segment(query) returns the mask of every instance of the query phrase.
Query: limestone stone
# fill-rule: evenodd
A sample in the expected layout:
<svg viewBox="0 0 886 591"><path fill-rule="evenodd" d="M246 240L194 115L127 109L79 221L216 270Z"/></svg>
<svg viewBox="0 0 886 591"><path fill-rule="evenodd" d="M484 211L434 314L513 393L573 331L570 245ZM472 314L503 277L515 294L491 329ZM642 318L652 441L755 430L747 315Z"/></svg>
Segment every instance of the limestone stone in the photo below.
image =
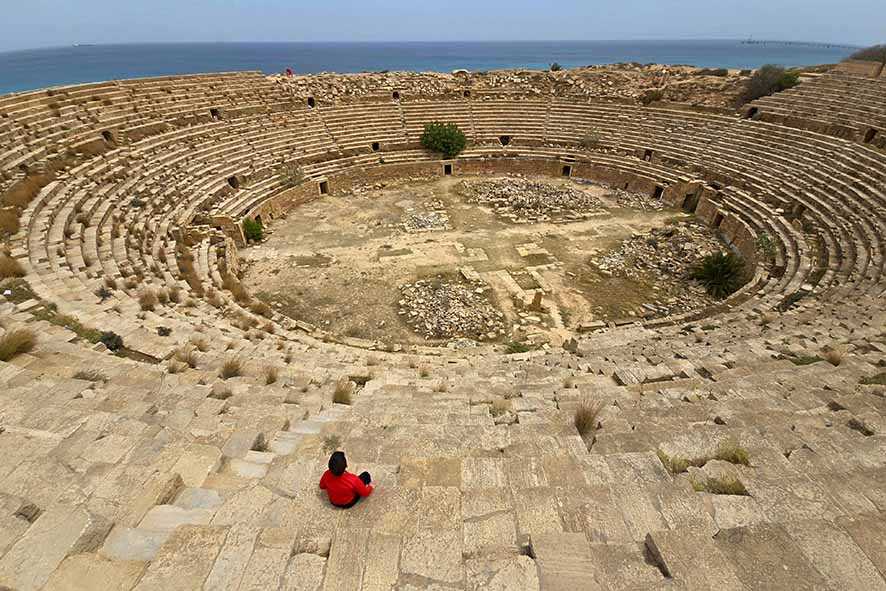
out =
<svg viewBox="0 0 886 591"><path fill-rule="evenodd" d="M82 507L71 507L58 505L50 508L38 517L34 523L0 560L0 584L22 591L36 590L45 585L50 575L68 555L92 551L99 547L110 529L110 523L97 516L91 514Z"/></svg>
<svg viewBox="0 0 886 591"><path fill-rule="evenodd" d="M252 555L260 529L255 527L232 526L225 539L222 547L203 585L205 589L236 591L239 587L244 573Z"/></svg>
<svg viewBox="0 0 886 591"><path fill-rule="evenodd" d="M302 553L292 557L289 563L280 586L280 591L319 591L323 585L324 571L326 564L326 559L320 556Z"/></svg>
<svg viewBox="0 0 886 591"><path fill-rule="evenodd" d="M326 565L327 569L323 587L324 591L330 591L342 589L359 589L363 578L366 565L367 547L367 542L369 538L369 531L365 529L338 529L333 539Z"/></svg>
<svg viewBox="0 0 886 591"><path fill-rule="evenodd" d="M516 531L514 514L509 512L503 512L464 521L463 527L464 545L464 554L473 555L487 551L498 550L512 551L516 549Z"/></svg>
<svg viewBox="0 0 886 591"><path fill-rule="evenodd" d="M733 563L736 574L749 589L771 586L775 588L796 589L820 589L828 587L826 581L806 558L784 529L777 525L759 524L751 526L720 530L714 537L714 541L728 559Z"/></svg>
<svg viewBox="0 0 886 591"><path fill-rule="evenodd" d="M879 514L863 514L858 516L838 518L837 524L850 535L855 543L864 551L866 556L878 569L881 574L886 576L886 520Z"/></svg>
<svg viewBox="0 0 886 591"><path fill-rule="evenodd" d="M149 511L139 524L139 529L150 531L169 532L182 525L208 525L212 519L214 510L200 508L188 509L173 505L158 505Z"/></svg>
<svg viewBox="0 0 886 591"><path fill-rule="evenodd" d="M361 591L385 591L393 588L397 582L399 571L400 537L376 533L371 533L367 541L367 554L361 587Z"/></svg>
<svg viewBox="0 0 886 591"><path fill-rule="evenodd" d="M543 533L531 536L531 547L538 569L538 578L541 589L555 591L581 589L593 590L606 588L605 584L601 582L598 567L592 558L587 538L581 533Z"/></svg>
<svg viewBox="0 0 886 591"><path fill-rule="evenodd" d="M879 590L886 589L886 582L877 569L864 552L849 535L828 521L818 520L801 521L784 523L784 528L795 541L809 562L813 564L830 586L850 590Z"/></svg>
<svg viewBox="0 0 886 591"><path fill-rule="evenodd" d="M467 587L470 591L514 591L518 590L535 591L540 589L538 571L535 561L527 556L511 556L503 559L491 561L485 558L470 560L467 563L468 574Z"/></svg>
<svg viewBox="0 0 886 591"><path fill-rule="evenodd" d="M178 528L163 545L135 588L136 591L182 591L200 588L208 575L228 533L227 528L217 527L184 525Z"/></svg>
<svg viewBox="0 0 886 591"><path fill-rule="evenodd" d="M206 445L192 444L173 467L172 472L179 473L185 485L193 487L200 487L208 475L218 469L222 455L218 448Z"/></svg>
<svg viewBox="0 0 886 591"><path fill-rule="evenodd" d="M420 530L413 535L404 539L401 552L400 565L401 572L419 576L444 583L462 583L465 575L462 560L462 536L460 530Z"/></svg>
<svg viewBox="0 0 886 591"><path fill-rule="evenodd" d="M129 561L111 560L96 554L85 553L68 556L51 575L43 589L47 591L90 591L98 589L110 591L129 591L136 583L145 569L145 563L137 561Z"/></svg>
<svg viewBox="0 0 886 591"><path fill-rule="evenodd" d="M665 575L674 579L674 581L689 588L706 589L720 588L725 589L742 589L743 585L732 564L707 534L681 530L652 532L646 536L646 547Z"/></svg>
<svg viewBox="0 0 886 591"><path fill-rule="evenodd" d="M126 527L118 525L113 528L106 539L101 549L101 554L112 559L126 561L148 561L153 559L159 549L171 534L170 530L160 531Z"/></svg>

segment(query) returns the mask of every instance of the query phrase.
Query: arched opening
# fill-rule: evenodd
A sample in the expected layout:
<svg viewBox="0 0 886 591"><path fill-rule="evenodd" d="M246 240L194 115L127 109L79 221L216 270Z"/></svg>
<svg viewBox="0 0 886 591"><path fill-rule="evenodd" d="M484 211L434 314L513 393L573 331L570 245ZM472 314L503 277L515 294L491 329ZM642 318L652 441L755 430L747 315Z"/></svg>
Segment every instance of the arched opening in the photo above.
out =
<svg viewBox="0 0 886 591"><path fill-rule="evenodd" d="M114 142L114 138L112 132L106 130L101 132L101 134L105 142L109 143L113 143Z"/></svg>
<svg viewBox="0 0 886 591"><path fill-rule="evenodd" d="M444 167L444 175L447 176L451 176L453 173L453 169L452 164L445 164Z"/></svg>
<svg viewBox="0 0 886 591"><path fill-rule="evenodd" d="M510 144L511 140L510 136L505 135L499 137L500 142L502 146L506 146Z"/></svg>
<svg viewBox="0 0 886 591"><path fill-rule="evenodd" d="M653 150L649 149L645 149L643 159L644 161L651 162L653 157Z"/></svg>
<svg viewBox="0 0 886 591"><path fill-rule="evenodd" d="M760 110L756 107L751 107L747 112L745 116L746 119L754 119Z"/></svg>
<svg viewBox="0 0 886 591"><path fill-rule="evenodd" d="M261 215L257 215L255 218L255 220L259 225L263 225Z"/></svg>
<svg viewBox="0 0 886 591"><path fill-rule="evenodd" d="M220 110L216 108L211 108L210 111L210 115L211 119L215 121L219 121L221 118Z"/></svg>
<svg viewBox="0 0 886 591"><path fill-rule="evenodd" d="M687 194L684 198L680 208L687 213L694 213L697 207L698 201L698 197L694 194Z"/></svg>
<svg viewBox="0 0 886 591"><path fill-rule="evenodd" d="M309 108L314 108L316 104L314 97L308 97L307 100L307 104Z"/></svg>
<svg viewBox="0 0 886 591"><path fill-rule="evenodd" d="M231 188L236 190L240 188L240 184L239 180L236 176L232 176L227 179L228 184Z"/></svg>
<svg viewBox="0 0 886 591"><path fill-rule="evenodd" d="M714 218L713 225L715 227L720 227L724 219L724 215L720 213L717 213Z"/></svg>
<svg viewBox="0 0 886 591"><path fill-rule="evenodd" d="M874 140L878 133L878 130L874 128L868 128L864 135L863 142L866 143L870 143Z"/></svg>
<svg viewBox="0 0 886 591"><path fill-rule="evenodd" d="M471 91L469 90L464 90L463 94L464 98L470 98L471 96Z"/></svg>
<svg viewBox="0 0 886 591"><path fill-rule="evenodd" d="M329 193L329 190L328 181L320 181L319 186L319 191L321 195L325 195Z"/></svg>
<svg viewBox="0 0 886 591"><path fill-rule="evenodd" d="M653 194L653 198L656 199L660 200L662 198L664 191L664 187L660 186L656 186Z"/></svg>
<svg viewBox="0 0 886 591"><path fill-rule="evenodd" d="M371 145L372 150L375 152L379 151L380 149L380 143L378 142L373 142Z"/></svg>
<svg viewBox="0 0 886 591"><path fill-rule="evenodd" d="M572 173L572 166L568 165L564 165L562 168L562 176L565 177L571 177Z"/></svg>
<svg viewBox="0 0 886 591"><path fill-rule="evenodd" d="M399 91L393 91L392 96L393 100L398 101L400 100L400 95Z"/></svg>

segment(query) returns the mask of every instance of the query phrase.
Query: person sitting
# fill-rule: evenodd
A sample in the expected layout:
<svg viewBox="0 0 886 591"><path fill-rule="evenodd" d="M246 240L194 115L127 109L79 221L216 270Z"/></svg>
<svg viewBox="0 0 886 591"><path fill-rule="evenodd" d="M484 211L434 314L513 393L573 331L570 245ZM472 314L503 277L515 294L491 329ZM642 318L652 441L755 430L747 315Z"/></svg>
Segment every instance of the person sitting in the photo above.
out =
<svg viewBox="0 0 886 591"><path fill-rule="evenodd" d="M373 490L370 473L364 471L358 476L346 471L347 461L344 452L336 451L331 456L328 463L328 469L321 477L319 485L321 489L326 490L330 503L337 507L344 508L351 508L363 497L369 496Z"/></svg>

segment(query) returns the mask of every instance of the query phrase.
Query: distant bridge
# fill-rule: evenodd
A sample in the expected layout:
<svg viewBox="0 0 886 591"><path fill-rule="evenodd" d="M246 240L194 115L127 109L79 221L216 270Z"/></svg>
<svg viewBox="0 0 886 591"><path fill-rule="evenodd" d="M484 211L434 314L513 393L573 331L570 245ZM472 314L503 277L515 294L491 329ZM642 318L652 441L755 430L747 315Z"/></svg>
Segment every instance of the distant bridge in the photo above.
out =
<svg viewBox="0 0 886 591"><path fill-rule="evenodd" d="M845 49L860 49L862 46L834 43L798 41L770 40L756 40L748 38L750 39L741 41L742 44L749 45L773 45L798 46L832 48Z"/></svg>

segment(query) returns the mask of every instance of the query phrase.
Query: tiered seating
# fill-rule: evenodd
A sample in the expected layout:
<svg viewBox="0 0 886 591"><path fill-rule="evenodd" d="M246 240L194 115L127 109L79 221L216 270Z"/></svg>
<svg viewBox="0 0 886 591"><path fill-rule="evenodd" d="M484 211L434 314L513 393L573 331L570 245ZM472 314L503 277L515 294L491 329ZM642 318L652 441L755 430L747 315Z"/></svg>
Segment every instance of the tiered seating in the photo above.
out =
<svg viewBox="0 0 886 591"><path fill-rule="evenodd" d="M886 128L886 99L884 95L885 79L835 71L812 78L784 92L756 100L747 107L745 112L750 116L760 119L822 132L857 141L882 146L886 145L883 135Z"/></svg>
<svg viewBox="0 0 886 591"><path fill-rule="evenodd" d="M378 589L421 587L475 589L886 588L880 540L886 534L882 386L868 385L883 369L886 280L886 156L861 143L761 120L506 89L395 97L389 91L310 105L255 72L103 83L0 97L0 190L55 161L54 177L24 209L9 249L27 271L27 297L11 291L0 299L4 332L27 324L40 336L36 349L0 366L0 586L19 590L68 588L173 589L271 588ZM315 328L284 318L237 290L231 237L211 225L213 216L238 222L293 185L279 170L297 164L307 188L391 170L432 170L439 157L420 149L419 136L428 121L456 121L471 142L453 165L503 170L513 163L621 180L691 209L710 224L741 229L743 240L771 243L771 252L746 253L756 266L752 281L716 309L646 322L633 321L569 339L563 347L505 356L491 348L392 354L326 342ZM331 509L315 488L330 448L346 448L353 468L370 470L380 488L348 513ZM875 122L884 87L871 83L859 95L839 94L836 86L856 83L834 73L816 83L832 107L842 103L857 129ZM572 414L586 396L603 403L591 434L579 437ZM821 99L807 82L791 94L762 103L798 115L803 100ZM127 345L120 357L107 354L87 328L115 331ZM748 453L748 465L713 459L726 441ZM242 375L221 379L224 364L244 360ZM146 289L163 295L154 306L143 305ZM825 349L842 352L832 363L820 359ZM733 482L726 492L711 483Z"/></svg>

